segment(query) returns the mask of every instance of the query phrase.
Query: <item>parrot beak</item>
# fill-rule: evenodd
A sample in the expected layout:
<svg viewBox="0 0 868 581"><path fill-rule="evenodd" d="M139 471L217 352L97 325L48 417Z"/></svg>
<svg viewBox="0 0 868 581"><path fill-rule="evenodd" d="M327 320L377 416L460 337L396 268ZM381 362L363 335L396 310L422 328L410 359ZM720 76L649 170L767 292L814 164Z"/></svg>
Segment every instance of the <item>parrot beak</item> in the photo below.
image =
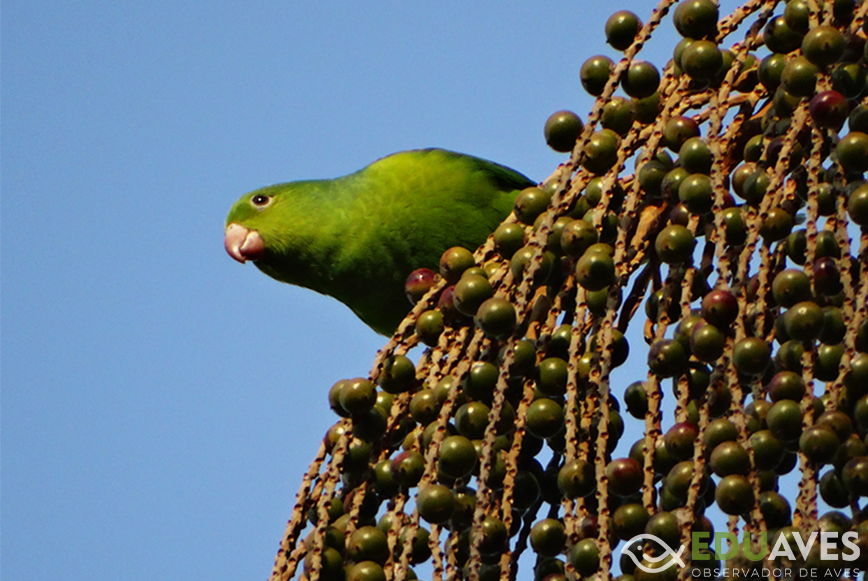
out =
<svg viewBox="0 0 868 581"><path fill-rule="evenodd" d="M241 263L245 263L249 259L254 261L263 257L265 253L265 248L261 237L257 231L248 229L236 223L232 223L227 226L225 231L224 246L227 252L232 258Z"/></svg>

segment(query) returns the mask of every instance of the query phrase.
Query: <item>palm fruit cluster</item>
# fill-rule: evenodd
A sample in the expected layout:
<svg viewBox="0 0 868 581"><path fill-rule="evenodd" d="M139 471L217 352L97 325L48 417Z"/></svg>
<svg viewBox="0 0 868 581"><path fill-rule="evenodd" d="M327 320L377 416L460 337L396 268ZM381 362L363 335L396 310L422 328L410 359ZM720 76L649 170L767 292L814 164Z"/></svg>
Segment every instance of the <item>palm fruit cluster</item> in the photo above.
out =
<svg viewBox="0 0 868 581"><path fill-rule="evenodd" d="M619 61L593 55L576 72L596 102L585 121L567 110L554 113L544 126L548 145L571 156L549 180L518 195L514 212L479 249L452 248L443 255L439 272L417 270L406 283L414 309L375 359L369 376L338 381L328 393L329 404L338 416L303 480L271 577L357 581L413 580L422 569L432 579L610 579L675 579L694 568L720 567L716 554L691 563L690 532L719 530L774 539L797 532L857 532L862 555L851 567L868 568L868 520L861 499L868 495L868 189L868 132L866 3L853 0L751 0L724 17L713 0L664 0L644 23L630 11L613 14L604 30L609 46L623 53ZM672 548L687 543L687 569L663 567L653 543L635 548L646 557L645 569L621 555L625 542L642 533L654 534ZM663 68L636 57L667 14L682 38ZM810 567L810 576L827 578L835 563L816 550L789 565ZM783 564L743 559L758 548L745 542L736 561L748 568ZM612 382L612 371L627 362L633 382ZM617 447L624 432L642 435L632 446ZM627 345L628 327L648 348Z"/></svg>

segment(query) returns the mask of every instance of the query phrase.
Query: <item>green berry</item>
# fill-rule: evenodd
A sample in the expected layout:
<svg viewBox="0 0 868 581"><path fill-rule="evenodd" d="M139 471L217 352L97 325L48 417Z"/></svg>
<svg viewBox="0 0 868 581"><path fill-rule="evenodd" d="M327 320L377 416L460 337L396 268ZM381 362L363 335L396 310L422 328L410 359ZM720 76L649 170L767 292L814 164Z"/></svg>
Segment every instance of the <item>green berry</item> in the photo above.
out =
<svg viewBox="0 0 868 581"><path fill-rule="evenodd" d="M626 10L622 10L615 13L608 19L605 25L605 35L608 43L617 50L625 50L631 45L642 26L641 20L632 12Z"/></svg>
<svg viewBox="0 0 868 581"><path fill-rule="evenodd" d="M706 40L697 40L689 45L683 52L681 58L681 64L683 71L693 79L699 81L709 81L717 77L723 68L723 55L718 46L713 42Z"/></svg>
<svg viewBox="0 0 868 581"><path fill-rule="evenodd" d="M580 118L574 113L570 111L562 110L551 115L547 120L544 127L544 134L546 142L551 148L558 152L571 152L583 128L583 124Z"/></svg>
<svg viewBox="0 0 868 581"><path fill-rule="evenodd" d="M717 4L710 0L682 0L675 9L673 16L673 22L677 30L682 36L693 39L711 38L716 35L719 14Z"/></svg>
<svg viewBox="0 0 868 581"><path fill-rule="evenodd" d="M688 261L692 256L695 239L693 235L686 227L678 225L670 225L663 229L658 235L655 242L655 248L661 260L668 264L679 264Z"/></svg>
<svg viewBox="0 0 868 581"><path fill-rule="evenodd" d="M660 82L660 74L658 70L652 63L645 61L632 61L621 81L621 85L624 91L630 96L637 99L642 99L651 96L656 92Z"/></svg>
<svg viewBox="0 0 868 581"><path fill-rule="evenodd" d="M601 55L596 55L586 60L580 68L580 80L583 87L588 93L594 96L601 95L614 67L613 61L608 57Z"/></svg>
<svg viewBox="0 0 868 581"><path fill-rule="evenodd" d="M803 55L812 63L818 66L823 66L832 64L836 62L843 56L846 43L844 36L837 28L830 26L819 26L807 32L802 41L801 46Z"/></svg>

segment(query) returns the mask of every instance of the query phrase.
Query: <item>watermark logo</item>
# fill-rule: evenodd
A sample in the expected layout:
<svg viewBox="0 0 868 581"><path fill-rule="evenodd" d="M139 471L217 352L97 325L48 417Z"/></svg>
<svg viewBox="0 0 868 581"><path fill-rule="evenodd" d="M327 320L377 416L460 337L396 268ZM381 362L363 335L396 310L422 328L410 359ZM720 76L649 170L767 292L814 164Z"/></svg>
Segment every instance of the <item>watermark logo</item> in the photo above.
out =
<svg viewBox="0 0 868 581"><path fill-rule="evenodd" d="M837 532L815 532L804 535L794 531L791 536L778 535L770 548L767 533L761 532L757 543L751 543L752 537L745 538L740 545L735 534L724 532L714 533L713 543L709 532L695 532L691 534L692 547L691 560L695 562L730 559L740 554L749 561L773 560L784 557L792 562L799 560L806 562L816 543L820 559L825 562L842 560L850 563L860 557L860 548L855 542L858 537L856 532L847 532L839 537ZM687 548L684 544L676 551L660 538L652 534L640 534L629 540L619 551L630 558L638 569L650 573L663 572L676 565L683 569L686 565L682 557ZM764 569L740 576L783 577L795 577L790 569L776 569L768 572ZM648 541L653 541L662 553L658 555L650 555L643 550ZM713 568L714 576L728 576L731 568ZM704 568L692 570L693 576L707 577L711 571ZM859 569L842 569L837 575L852 572L854 576L859 574ZM811 576L816 577L816 569L811 569ZM805 577L803 570L799 570L799 577ZM759 548L755 554L751 545ZM710 552L712 544L714 549L714 555ZM790 546L791 541L796 547Z"/></svg>
<svg viewBox="0 0 868 581"><path fill-rule="evenodd" d="M676 553L663 540L652 534L640 534L627 541L626 546L621 548L621 553L628 556L635 564L637 568L649 573L655 573L664 571L677 564L682 568L686 566L681 557L686 548L683 544ZM641 552L639 559L630 549L637 541L653 541L660 545L664 551L662 555L656 556L649 555L639 548ZM642 560L652 564L656 564L671 556L672 560L661 567L653 568L643 565Z"/></svg>

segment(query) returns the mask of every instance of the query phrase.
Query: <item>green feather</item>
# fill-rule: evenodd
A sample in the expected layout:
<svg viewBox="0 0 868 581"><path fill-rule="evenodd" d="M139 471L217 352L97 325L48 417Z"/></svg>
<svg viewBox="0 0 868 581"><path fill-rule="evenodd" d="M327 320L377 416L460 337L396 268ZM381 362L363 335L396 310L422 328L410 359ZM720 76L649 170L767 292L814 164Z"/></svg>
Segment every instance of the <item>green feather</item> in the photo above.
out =
<svg viewBox="0 0 868 581"><path fill-rule="evenodd" d="M440 149L404 151L381 159L355 173L332 180L299 181L275 185L246 194L232 208L226 221L258 232L265 244L265 256L255 262L258 268L275 279L335 297L352 309L363 321L379 333L390 335L411 307L404 293L405 278L418 267L436 268L444 250L459 245L475 250L512 210L516 193L535 184L522 174L489 161ZM257 196L269 196L270 202L262 209L251 202Z"/></svg>

